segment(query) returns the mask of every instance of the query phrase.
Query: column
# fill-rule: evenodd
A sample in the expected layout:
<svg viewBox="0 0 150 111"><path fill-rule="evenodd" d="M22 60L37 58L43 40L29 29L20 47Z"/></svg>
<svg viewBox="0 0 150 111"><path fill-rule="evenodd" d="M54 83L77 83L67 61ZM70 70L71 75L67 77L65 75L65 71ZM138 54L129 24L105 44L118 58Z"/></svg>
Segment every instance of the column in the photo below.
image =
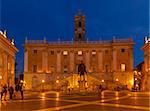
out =
<svg viewBox="0 0 150 111"><path fill-rule="evenodd" d="M42 55L42 68L43 72L49 71L48 70L48 54L46 50L43 50Z"/></svg>
<svg viewBox="0 0 150 111"><path fill-rule="evenodd" d="M57 51L57 56L56 54L57 58L57 66L56 69L57 67L57 72L60 73L61 71L61 51Z"/></svg>
<svg viewBox="0 0 150 111"><path fill-rule="evenodd" d="M85 64L87 72L89 72L90 66L90 51L86 51L85 58Z"/></svg>
<svg viewBox="0 0 150 111"><path fill-rule="evenodd" d="M117 69L117 50L115 49L113 49L113 71L116 71Z"/></svg>
<svg viewBox="0 0 150 111"><path fill-rule="evenodd" d="M74 72L74 52L72 51L70 51L70 72Z"/></svg>
<svg viewBox="0 0 150 111"><path fill-rule="evenodd" d="M133 69L133 61L134 63L133 58L133 48L131 48L129 49L130 57L130 71L134 70Z"/></svg>
<svg viewBox="0 0 150 111"><path fill-rule="evenodd" d="M102 51L98 51L98 69L101 73L103 70L103 52Z"/></svg>
<svg viewBox="0 0 150 111"><path fill-rule="evenodd" d="M12 81L11 85L14 85L16 83L14 81L15 77L14 79L15 73L15 57L12 57L12 63L11 76L12 76L11 79L12 77L11 83Z"/></svg>
<svg viewBox="0 0 150 111"><path fill-rule="evenodd" d="M4 76L3 77L4 83L8 85L8 56L5 51L4 56Z"/></svg>
<svg viewBox="0 0 150 111"><path fill-rule="evenodd" d="M25 49L24 56L24 72L28 72L28 51L29 50Z"/></svg>

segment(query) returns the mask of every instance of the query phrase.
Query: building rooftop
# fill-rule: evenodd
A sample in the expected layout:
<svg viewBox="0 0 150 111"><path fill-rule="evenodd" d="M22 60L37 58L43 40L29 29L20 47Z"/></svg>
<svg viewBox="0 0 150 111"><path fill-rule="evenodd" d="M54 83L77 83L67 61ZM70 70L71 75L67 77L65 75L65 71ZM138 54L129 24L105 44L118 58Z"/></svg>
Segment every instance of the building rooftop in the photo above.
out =
<svg viewBox="0 0 150 111"><path fill-rule="evenodd" d="M120 39L106 40L92 41L47 41L46 39L42 40L27 40L26 38L25 43L26 44L42 44L57 45L63 45L78 44L105 44L120 43L133 43L134 45L133 39L132 38L128 38L126 39Z"/></svg>

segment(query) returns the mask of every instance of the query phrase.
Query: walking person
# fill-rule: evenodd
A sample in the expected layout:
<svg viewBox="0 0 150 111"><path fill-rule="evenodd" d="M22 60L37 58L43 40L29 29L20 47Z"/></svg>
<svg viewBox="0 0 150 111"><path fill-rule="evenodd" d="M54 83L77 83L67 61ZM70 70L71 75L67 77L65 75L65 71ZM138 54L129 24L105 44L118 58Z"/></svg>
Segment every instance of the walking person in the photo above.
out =
<svg viewBox="0 0 150 111"><path fill-rule="evenodd" d="M3 94L2 95L3 91L3 85L1 83L0 90L0 98L2 102L2 98Z"/></svg>
<svg viewBox="0 0 150 111"><path fill-rule="evenodd" d="M23 88L23 84L19 84L19 88L21 95L21 96L22 101L24 99Z"/></svg>
<svg viewBox="0 0 150 111"><path fill-rule="evenodd" d="M12 100L12 97L14 93L14 88L11 86L10 85L9 90L10 100Z"/></svg>
<svg viewBox="0 0 150 111"><path fill-rule="evenodd" d="M7 86L6 83L3 87L2 97L3 95L4 93L4 101L6 101L7 91Z"/></svg>

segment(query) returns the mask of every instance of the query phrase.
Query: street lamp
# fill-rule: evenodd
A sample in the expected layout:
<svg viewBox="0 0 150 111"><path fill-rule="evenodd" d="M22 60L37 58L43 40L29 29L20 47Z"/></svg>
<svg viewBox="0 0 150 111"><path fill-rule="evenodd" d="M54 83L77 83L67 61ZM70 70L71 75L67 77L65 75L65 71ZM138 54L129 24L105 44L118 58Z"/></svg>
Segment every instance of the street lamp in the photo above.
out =
<svg viewBox="0 0 150 111"><path fill-rule="evenodd" d="M116 78L116 82L120 81L118 80L120 79Z"/></svg>
<svg viewBox="0 0 150 111"><path fill-rule="evenodd" d="M58 91L59 84L59 80L56 80L56 83L57 89Z"/></svg>
<svg viewBox="0 0 150 111"><path fill-rule="evenodd" d="M56 83L59 83L59 80L56 80Z"/></svg>
<svg viewBox="0 0 150 111"><path fill-rule="evenodd" d="M0 74L0 79L1 81L2 77Z"/></svg>
<svg viewBox="0 0 150 111"><path fill-rule="evenodd" d="M42 80L42 92L44 92L44 86L45 80Z"/></svg>
<svg viewBox="0 0 150 111"><path fill-rule="evenodd" d="M2 76L0 74L0 85L1 85ZM2 86L0 86L0 87L1 87Z"/></svg>
<svg viewBox="0 0 150 111"><path fill-rule="evenodd" d="M104 80L101 80L101 82L104 82Z"/></svg>

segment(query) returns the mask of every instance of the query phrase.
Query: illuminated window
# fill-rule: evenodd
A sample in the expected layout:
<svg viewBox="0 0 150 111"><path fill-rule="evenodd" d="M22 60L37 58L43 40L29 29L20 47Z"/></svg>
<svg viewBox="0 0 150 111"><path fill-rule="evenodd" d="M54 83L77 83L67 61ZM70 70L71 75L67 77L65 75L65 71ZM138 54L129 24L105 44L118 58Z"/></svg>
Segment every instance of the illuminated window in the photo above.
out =
<svg viewBox="0 0 150 111"><path fill-rule="evenodd" d="M33 65L33 72L37 72L37 65Z"/></svg>
<svg viewBox="0 0 150 111"><path fill-rule="evenodd" d="M92 55L96 55L96 51L94 49L92 52Z"/></svg>
<svg viewBox="0 0 150 111"><path fill-rule="evenodd" d="M82 55L82 51L78 51L78 55Z"/></svg>
<svg viewBox="0 0 150 111"><path fill-rule="evenodd" d="M121 71L125 71L126 69L126 65L125 64L121 64Z"/></svg>
<svg viewBox="0 0 150 111"><path fill-rule="evenodd" d="M64 56L68 55L68 51L63 51L63 55L66 55Z"/></svg>
<svg viewBox="0 0 150 111"><path fill-rule="evenodd" d="M10 68L10 63L8 63L8 71Z"/></svg>

